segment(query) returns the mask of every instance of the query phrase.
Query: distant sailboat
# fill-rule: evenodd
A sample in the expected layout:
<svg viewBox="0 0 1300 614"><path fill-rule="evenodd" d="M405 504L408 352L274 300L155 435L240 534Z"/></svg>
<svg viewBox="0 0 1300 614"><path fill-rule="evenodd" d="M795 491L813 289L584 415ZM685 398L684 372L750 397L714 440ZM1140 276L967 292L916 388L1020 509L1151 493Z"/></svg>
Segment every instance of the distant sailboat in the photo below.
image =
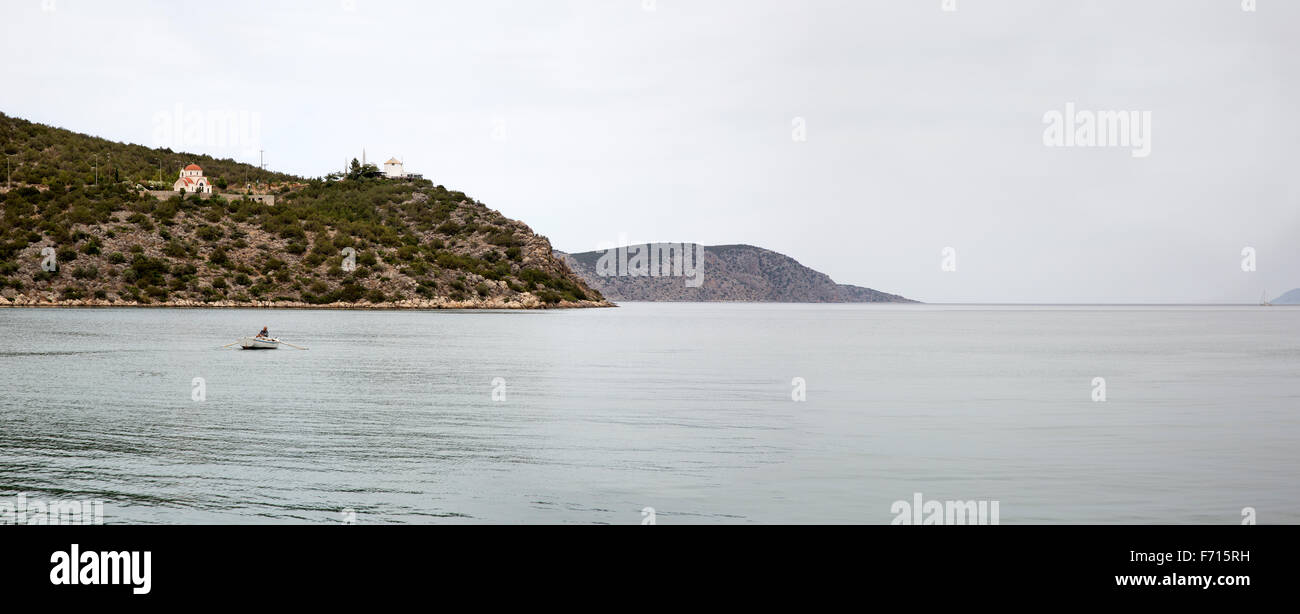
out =
<svg viewBox="0 0 1300 614"><path fill-rule="evenodd" d="M1260 305L1263 306L1271 306L1271 303L1267 299L1267 292L1266 289L1261 296L1261 300Z"/></svg>

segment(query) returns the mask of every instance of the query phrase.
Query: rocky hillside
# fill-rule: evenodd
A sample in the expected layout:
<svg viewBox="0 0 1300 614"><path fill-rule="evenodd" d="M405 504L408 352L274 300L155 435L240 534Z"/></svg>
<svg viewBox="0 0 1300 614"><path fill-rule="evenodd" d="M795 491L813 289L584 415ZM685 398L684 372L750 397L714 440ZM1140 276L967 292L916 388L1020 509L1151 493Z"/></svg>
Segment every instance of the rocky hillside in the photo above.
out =
<svg viewBox="0 0 1300 614"><path fill-rule="evenodd" d="M80 172L69 172L68 179L0 190L0 305L62 304L69 305L253 306L373 308L512 308L602 306L609 304L553 254L548 239L461 193L424 181L398 181L358 175L303 182L303 187L280 193L274 207L233 195L153 197L126 180L88 185ZM42 131L76 152L85 136L44 126ZM229 170L233 176L257 171L240 165Z"/></svg>
<svg viewBox="0 0 1300 614"><path fill-rule="evenodd" d="M815 271L782 254L750 245L705 246L703 264L699 269L703 282L697 287L690 287L686 282L689 276L662 276L598 275L598 261L606 252L596 251L562 255L573 270L585 280L588 285L614 301L711 301L821 303L878 302L916 302L903 297L867 288L836 283L825 274Z"/></svg>

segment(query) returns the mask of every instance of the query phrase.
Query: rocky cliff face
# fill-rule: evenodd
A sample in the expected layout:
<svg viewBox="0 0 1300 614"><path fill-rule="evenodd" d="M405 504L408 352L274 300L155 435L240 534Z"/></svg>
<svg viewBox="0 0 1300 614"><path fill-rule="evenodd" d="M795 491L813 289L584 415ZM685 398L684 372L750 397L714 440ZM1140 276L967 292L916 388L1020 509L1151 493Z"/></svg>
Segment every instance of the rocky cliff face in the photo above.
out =
<svg viewBox="0 0 1300 614"><path fill-rule="evenodd" d="M911 303L917 301L867 288L835 283L830 277L800 264L792 258L779 253L749 245L723 245L703 248L703 259L698 271L701 282L697 287L691 287L691 275L641 276L617 274L601 276L600 260L607 252L598 251L569 254L558 252L587 284L607 298L616 301L699 301L826 303L889 302Z"/></svg>

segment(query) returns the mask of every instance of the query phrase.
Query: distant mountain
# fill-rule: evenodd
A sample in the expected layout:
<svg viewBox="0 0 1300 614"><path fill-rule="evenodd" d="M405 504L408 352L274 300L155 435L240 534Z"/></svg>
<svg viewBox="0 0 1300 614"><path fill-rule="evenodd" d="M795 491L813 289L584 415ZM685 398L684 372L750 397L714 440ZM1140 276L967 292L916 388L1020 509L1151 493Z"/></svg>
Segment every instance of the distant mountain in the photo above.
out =
<svg viewBox="0 0 1300 614"><path fill-rule="evenodd" d="M1271 303L1277 305L1300 305L1300 288L1296 288L1272 300Z"/></svg>
<svg viewBox="0 0 1300 614"><path fill-rule="evenodd" d="M885 302L913 303L917 301L863 287L837 283L824 274L804 266L788 256L769 250L749 245L703 246L703 264L699 267L698 286L692 287L689 266L684 269L685 275L640 276L617 274L599 274L600 261L607 251L593 251L571 254L555 251L586 284L610 300L635 301L840 303ZM610 256L603 264L607 267L620 257ZM632 245L628 251L631 259L636 254ZM694 252L695 244L686 244Z"/></svg>

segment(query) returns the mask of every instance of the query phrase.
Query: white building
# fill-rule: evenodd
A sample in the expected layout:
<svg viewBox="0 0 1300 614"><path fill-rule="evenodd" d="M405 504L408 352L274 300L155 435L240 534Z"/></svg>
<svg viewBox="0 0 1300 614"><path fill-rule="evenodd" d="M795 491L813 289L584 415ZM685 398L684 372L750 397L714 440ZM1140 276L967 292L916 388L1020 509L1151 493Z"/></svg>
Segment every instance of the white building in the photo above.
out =
<svg viewBox="0 0 1300 614"><path fill-rule="evenodd" d="M201 167L195 164L190 164L180 171L180 176L173 186L174 191L196 193L212 193L212 186L204 176Z"/></svg>
<svg viewBox="0 0 1300 614"><path fill-rule="evenodd" d="M406 177L404 170L403 163L395 158L392 158L384 163L384 172L386 177L398 179Z"/></svg>

